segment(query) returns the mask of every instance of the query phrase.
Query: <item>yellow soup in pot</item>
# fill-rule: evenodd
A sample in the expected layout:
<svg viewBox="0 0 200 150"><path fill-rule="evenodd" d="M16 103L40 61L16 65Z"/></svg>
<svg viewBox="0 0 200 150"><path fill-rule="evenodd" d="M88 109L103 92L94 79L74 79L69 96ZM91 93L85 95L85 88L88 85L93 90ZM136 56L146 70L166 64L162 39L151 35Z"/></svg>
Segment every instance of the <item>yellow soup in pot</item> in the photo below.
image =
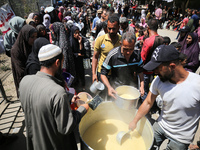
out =
<svg viewBox="0 0 200 150"><path fill-rule="evenodd" d="M82 137L85 142L92 148L95 150L146 150L145 144L143 139L142 137L137 130L130 132L131 138L123 138L122 143L121 145L117 143L116 138L118 132L123 131L128 131L128 125L125 123L119 120L111 119L106 119L108 120L99 121L94 124L88 128L85 132Z"/></svg>
<svg viewBox="0 0 200 150"><path fill-rule="evenodd" d="M122 98L127 99L133 99L138 98L129 94L123 94L119 96Z"/></svg>

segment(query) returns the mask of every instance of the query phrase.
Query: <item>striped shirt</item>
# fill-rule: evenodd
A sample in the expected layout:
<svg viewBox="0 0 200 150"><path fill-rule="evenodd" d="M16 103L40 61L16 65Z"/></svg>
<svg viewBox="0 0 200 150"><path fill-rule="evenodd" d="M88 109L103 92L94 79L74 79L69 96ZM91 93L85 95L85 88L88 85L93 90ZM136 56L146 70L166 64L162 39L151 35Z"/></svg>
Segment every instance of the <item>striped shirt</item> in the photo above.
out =
<svg viewBox="0 0 200 150"><path fill-rule="evenodd" d="M140 55L138 54L134 51L130 57L129 62L127 62L127 61L121 52L121 47L117 47L115 48L109 52L102 66L101 73L102 74L107 76L110 70L111 70L111 76L110 81L111 85L115 84L117 86L116 84L121 85L126 85L137 84L138 80L136 75L139 73L143 72L143 62Z"/></svg>

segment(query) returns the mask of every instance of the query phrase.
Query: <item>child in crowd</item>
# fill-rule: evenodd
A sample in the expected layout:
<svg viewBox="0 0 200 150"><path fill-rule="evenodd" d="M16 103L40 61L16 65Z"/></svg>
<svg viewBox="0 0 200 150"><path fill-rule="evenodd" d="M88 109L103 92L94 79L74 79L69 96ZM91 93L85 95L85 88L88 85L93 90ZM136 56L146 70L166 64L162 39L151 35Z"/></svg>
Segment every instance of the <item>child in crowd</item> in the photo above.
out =
<svg viewBox="0 0 200 150"><path fill-rule="evenodd" d="M49 35L47 33L45 26L41 24L39 24L39 26L38 24L36 28L38 32L38 37L43 37L49 40Z"/></svg>
<svg viewBox="0 0 200 150"><path fill-rule="evenodd" d="M164 38L163 36L164 42L163 44L165 45L169 45L171 43L171 39L167 36L165 36Z"/></svg>
<svg viewBox="0 0 200 150"><path fill-rule="evenodd" d="M180 56L179 57L182 65L184 66L186 63L187 59L187 55L186 55L182 53L180 53ZM173 46L180 52L182 51L180 50L182 46L180 43L176 42L172 42L173 43L169 44Z"/></svg>
<svg viewBox="0 0 200 150"><path fill-rule="evenodd" d="M132 27L135 29L135 21L136 23L135 19L132 19L132 21L130 25Z"/></svg>
<svg viewBox="0 0 200 150"><path fill-rule="evenodd" d="M140 28L139 24L136 24L135 27L135 35L137 39L139 35L139 33Z"/></svg>

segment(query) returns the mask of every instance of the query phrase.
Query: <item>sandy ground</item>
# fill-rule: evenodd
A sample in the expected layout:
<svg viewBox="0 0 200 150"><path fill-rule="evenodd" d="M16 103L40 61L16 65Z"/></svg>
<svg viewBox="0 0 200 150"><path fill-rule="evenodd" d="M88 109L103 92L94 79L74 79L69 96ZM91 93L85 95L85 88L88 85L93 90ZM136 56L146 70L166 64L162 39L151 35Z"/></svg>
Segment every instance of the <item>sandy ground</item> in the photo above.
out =
<svg viewBox="0 0 200 150"><path fill-rule="evenodd" d="M22 109L21 109L19 100L17 98L11 69L10 58L8 57L4 54L0 54L0 78L3 84L8 100L13 101L11 102L6 102L3 98L1 94L0 97L0 131L3 133L15 133L19 136L18 140L17 140L11 144L3 148L4 149L10 150L15 149L25 150L26 149L25 138L25 134L24 119L24 115ZM177 36L177 32L172 31L168 30L159 30L158 33L163 36L168 36L171 38L171 42L176 41L175 38ZM91 70L86 70L85 74L86 80L86 87L87 87L86 91L88 91L91 84ZM196 143L197 140L200 140L199 137L200 133L200 129L196 132L196 136L193 143L197 144ZM167 141L165 141L159 150L163 150L166 146ZM199 68L198 73L200 70Z"/></svg>

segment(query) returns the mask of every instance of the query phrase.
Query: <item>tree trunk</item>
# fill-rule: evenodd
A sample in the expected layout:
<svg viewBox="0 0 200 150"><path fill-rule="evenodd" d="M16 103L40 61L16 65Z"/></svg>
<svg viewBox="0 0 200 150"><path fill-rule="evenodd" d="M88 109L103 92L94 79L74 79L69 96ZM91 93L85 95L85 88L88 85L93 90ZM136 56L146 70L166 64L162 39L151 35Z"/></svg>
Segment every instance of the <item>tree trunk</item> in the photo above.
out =
<svg viewBox="0 0 200 150"><path fill-rule="evenodd" d="M185 9L186 9L188 5L190 0L184 0L183 2L182 0L181 7L183 16L185 13Z"/></svg>

